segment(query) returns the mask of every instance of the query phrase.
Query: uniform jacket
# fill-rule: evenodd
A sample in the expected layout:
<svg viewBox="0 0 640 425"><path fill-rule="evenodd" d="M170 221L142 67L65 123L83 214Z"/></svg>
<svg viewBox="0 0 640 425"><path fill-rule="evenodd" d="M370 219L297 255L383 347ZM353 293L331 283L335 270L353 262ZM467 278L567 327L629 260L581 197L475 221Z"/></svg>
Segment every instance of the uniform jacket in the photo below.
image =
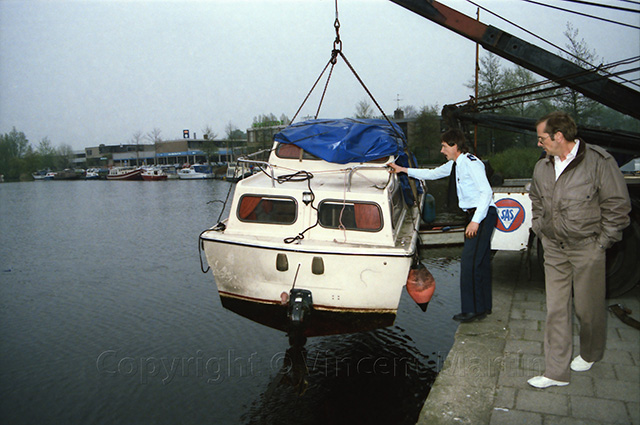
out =
<svg viewBox="0 0 640 425"><path fill-rule="evenodd" d="M628 191L621 173L613 157L601 148L580 141L576 157L572 160L556 181L553 155L539 160L535 167L530 194L532 205L532 230L541 238L546 237L557 242L562 242L573 245L595 240L602 248L607 248L622 238L622 231L630 223L629 214L631 209Z"/></svg>
<svg viewBox="0 0 640 425"><path fill-rule="evenodd" d="M493 192L486 175L485 167L481 160L469 153L461 153L456 160L456 188L459 201L459 207L465 211L476 208L471 221L479 223L486 217L489 206L495 206L493 199ZM409 168L407 172L410 177L425 180L434 180L450 176L454 160L449 160L448 162L434 169L423 169Z"/></svg>

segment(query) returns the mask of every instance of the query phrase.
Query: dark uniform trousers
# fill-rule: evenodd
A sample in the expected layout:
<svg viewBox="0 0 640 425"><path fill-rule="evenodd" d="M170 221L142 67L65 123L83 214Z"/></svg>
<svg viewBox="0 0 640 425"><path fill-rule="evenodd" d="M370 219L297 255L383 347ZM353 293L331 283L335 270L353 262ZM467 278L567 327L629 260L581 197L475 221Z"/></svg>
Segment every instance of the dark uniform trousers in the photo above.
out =
<svg viewBox="0 0 640 425"><path fill-rule="evenodd" d="M470 239L465 237L461 263L461 276L460 280L461 298L461 312L466 313L482 313L492 309L491 266L491 237L497 223L497 209L492 206L488 208L487 217L480 223L477 236ZM468 211L469 221L474 211Z"/></svg>

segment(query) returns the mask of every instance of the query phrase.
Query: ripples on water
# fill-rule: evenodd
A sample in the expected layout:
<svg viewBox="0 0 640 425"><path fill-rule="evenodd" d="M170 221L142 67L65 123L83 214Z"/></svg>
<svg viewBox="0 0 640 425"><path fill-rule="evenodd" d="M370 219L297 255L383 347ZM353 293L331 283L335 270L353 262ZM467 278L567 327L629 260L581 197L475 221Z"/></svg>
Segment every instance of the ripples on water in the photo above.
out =
<svg viewBox="0 0 640 425"><path fill-rule="evenodd" d="M459 248L421 251L425 263L436 279L437 291L425 314L403 293L395 326L375 331L309 339L303 349L290 348L285 335L222 309L211 274L201 274L197 246L199 232L216 223L222 204L207 201L225 198L230 184L220 181L170 181L166 182L54 181L0 184L0 420L4 423L207 423L218 424L415 423L429 389L453 341L456 324L450 318L458 309ZM291 364L286 359L299 359Z"/></svg>

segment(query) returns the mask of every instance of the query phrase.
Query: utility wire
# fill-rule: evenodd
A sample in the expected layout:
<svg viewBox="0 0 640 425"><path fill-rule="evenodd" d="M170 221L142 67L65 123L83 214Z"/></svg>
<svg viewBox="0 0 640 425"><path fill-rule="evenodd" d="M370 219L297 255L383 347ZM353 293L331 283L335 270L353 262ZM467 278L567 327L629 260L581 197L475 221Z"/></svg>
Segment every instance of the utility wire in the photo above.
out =
<svg viewBox="0 0 640 425"><path fill-rule="evenodd" d="M636 13L640 13L640 9L633 9L625 8L617 6L603 4L591 2L590 1L578 0L561 0L563 1L581 4L590 6L594 6L612 9L616 10Z"/></svg>
<svg viewBox="0 0 640 425"><path fill-rule="evenodd" d="M478 8L504 21L537 39L551 46L581 62L595 69L597 68L596 66L583 59L563 48L543 38L521 26L486 8L478 4L471 0L466 0L467 2L472 4ZM629 83L630 81L622 79L623 82Z"/></svg>
<svg viewBox="0 0 640 425"><path fill-rule="evenodd" d="M531 0L523 0L523 1L534 4L566 12L572 13L583 16L615 24L632 28L636 29L640 29L640 26L633 25L611 20L604 18L575 11L559 7L546 4Z"/></svg>
<svg viewBox="0 0 640 425"><path fill-rule="evenodd" d="M545 80L520 87L486 95L478 98L477 103L478 110L494 109L515 104L529 102L563 95L563 92L543 97L538 97L530 99L525 99L507 104L502 104L504 101L516 99L520 97L531 96L549 91L556 90L560 88L567 88L555 81L549 80ZM617 72L613 75L618 75L626 73L637 72L640 68L634 68L628 70ZM550 87L545 87L535 90L531 90L537 87L545 86L546 84ZM586 72L570 76L574 77L589 73ZM467 103L467 100L456 104L459 105ZM604 77L596 74L598 80ZM495 104L500 102L500 106ZM610 65L611 67L616 65Z"/></svg>
<svg viewBox="0 0 640 425"><path fill-rule="evenodd" d="M640 5L640 1L630 0L617 0L619 1L633 4L638 5Z"/></svg>

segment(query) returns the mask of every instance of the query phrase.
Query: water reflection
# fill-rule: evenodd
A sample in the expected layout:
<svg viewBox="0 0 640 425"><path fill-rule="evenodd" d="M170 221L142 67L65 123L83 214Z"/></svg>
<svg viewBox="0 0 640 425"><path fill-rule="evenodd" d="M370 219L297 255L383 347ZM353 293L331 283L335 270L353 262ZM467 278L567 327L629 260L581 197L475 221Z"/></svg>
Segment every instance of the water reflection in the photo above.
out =
<svg viewBox="0 0 640 425"><path fill-rule="evenodd" d="M398 326L369 332L338 336L309 339L306 345L292 345L286 352L280 369L271 380L267 387L242 418L243 423L250 424L348 424L369 424L373 423L414 424L435 377L439 359L423 355L414 345L407 333Z"/></svg>

